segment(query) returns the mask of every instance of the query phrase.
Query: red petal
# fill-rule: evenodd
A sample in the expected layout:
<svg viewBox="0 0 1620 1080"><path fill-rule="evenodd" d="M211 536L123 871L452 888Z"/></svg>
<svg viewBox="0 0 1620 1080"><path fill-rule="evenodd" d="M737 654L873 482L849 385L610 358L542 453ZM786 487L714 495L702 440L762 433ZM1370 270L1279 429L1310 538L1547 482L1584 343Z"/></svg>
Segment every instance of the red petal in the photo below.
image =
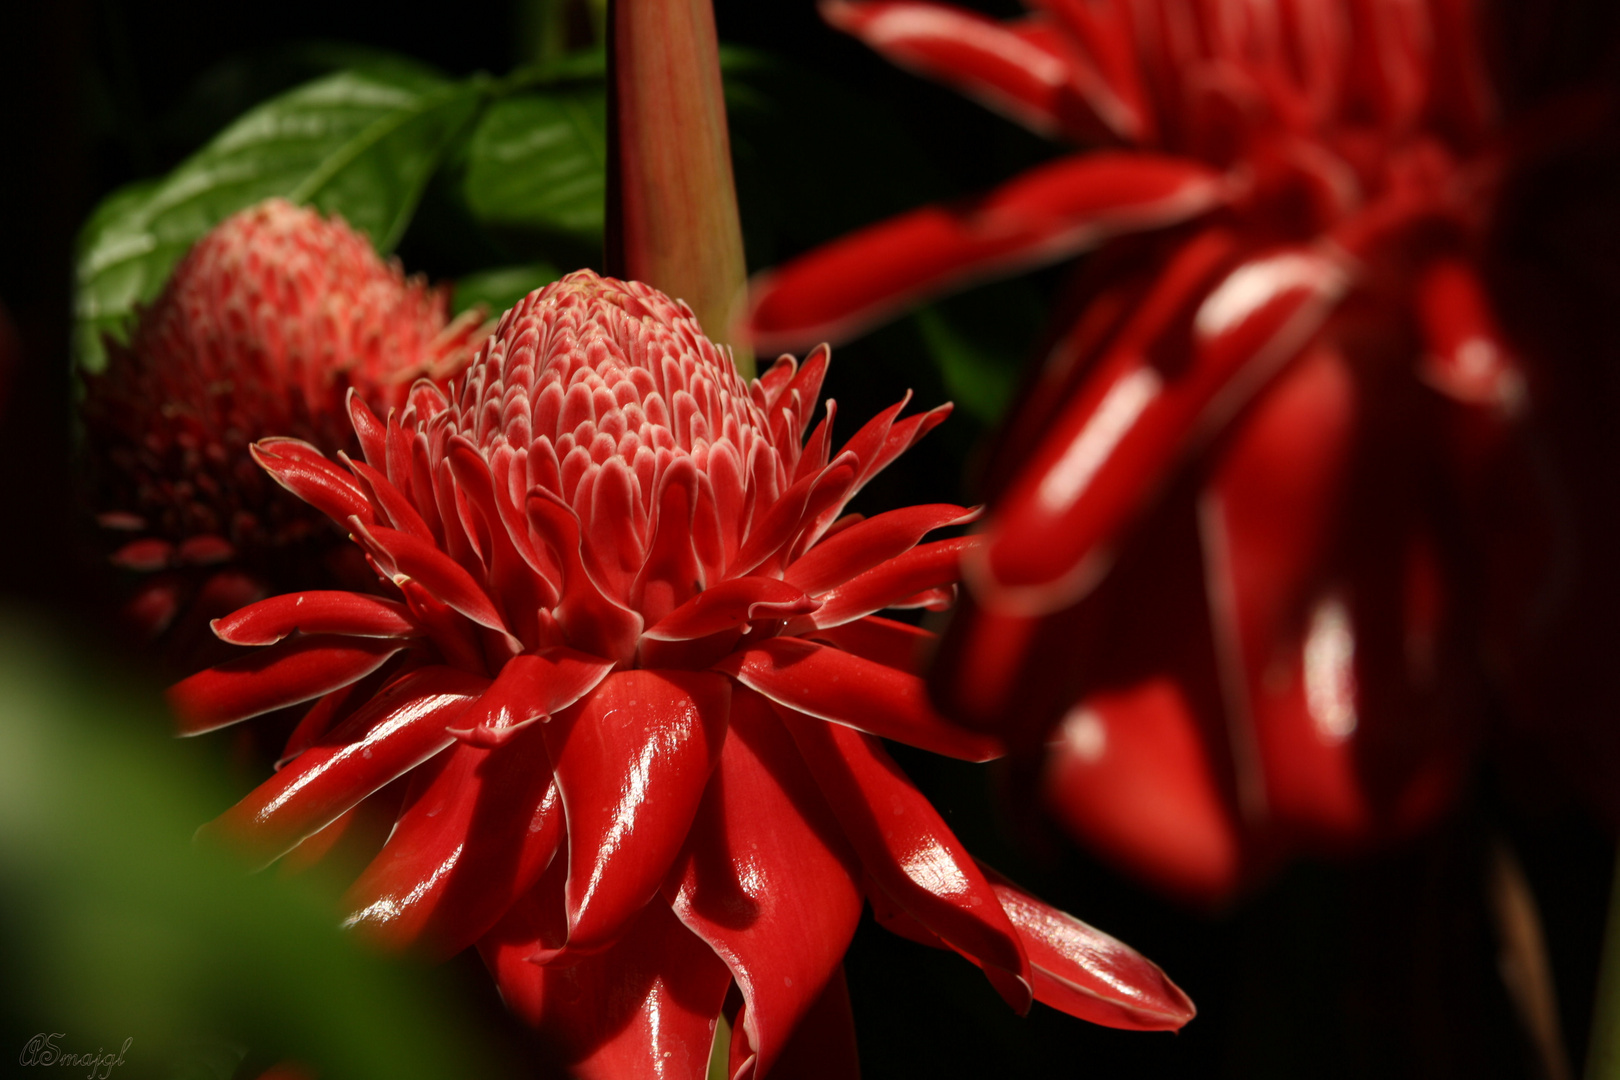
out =
<svg viewBox="0 0 1620 1080"><path fill-rule="evenodd" d="M196 673L171 687L166 695L177 716L180 735L195 735L294 704L314 699L363 678L377 669L404 646L399 641L315 635L287 640L249 656Z"/></svg>
<svg viewBox="0 0 1620 1080"><path fill-rule="evenodd" d="M1103 151L1067 158L1037 167L983 197L953 205L921 208L841 238L755 280L748 330L760 349L801 347L810 342L844 340L916 303L974 282L1063 259L1091 247L1111 235L1160 227L1196 217L1224 199L1222 176L1202 164L1177 158Z"/></svg>
<svg viewBox="0 0 1620 1080"><path fill-rule="evenodd" d="M860 1071L853 1014L843 970L841 964L833 972L820 996L801 1018L770 1072L771 1080L859 1080ZM748 1034L734 1028L730 1064L734 1080L749 1080L760 1072L738 1072L748 1061L740 1055L750 1050L739 1036ZM739 1017L739 1024L745 1028L751 1022L746 1005Z"/></svg>
<svg viewBox="0 0 1620 1080"><path fill-rule="evenodd" d="M391 574L396 580L401 576L417 581L437 599L474 622L503 633L507 632L507 627L486 592L462 566L432 544L418 537L379 525L366 526L362 523L353 523L359 538L386 565L391 565Z"/></svg>
<svg viewBox="0 0 1620 1080"><path fill-rule="evenodd" d="M364 492L353 478L331 462L315 447L304 441L290 438L266 438L248 447L253 459L287 490L341 524L345 524L355 515L365 522L373 521L372 510Z"/></svg>
<svg viewBox="0 0 1620 1080"><path fill-rule="evenodd" d="M201 831L222 837L248 850L264 863L271 862L375 791L438 753L454 740L445 728L488 686L487 680L443 666L418 670L390 685L318 744L310 748Z"/></svg>
<svg viewBox="0 0 1620 1080"><path fill-rule="evenodd" d="M531 729L496 751L462 744L449 751L449 759L399 819L384 848L344 896L351 913L344 923L390 948L401 948L425 937L435 957L453 956L489 930L513 902L533 888L563 839L563 813L539 731Z"/></svg>
<svg viewBox="0 0 1620 1080"><path fill-rule="evenodd" d="M913 548L924 535L936 529L971 522L977 518L978 512L947 504L914 506L881 514L855 524L820 542L788 567L783 580L812 594L821 593Z"/></svg>
<svg viewBox="0 0 1620 1080"><path fill-rule="evenodd" d="M913 917L946 942L980 962L1000 994L1020 1013L1027 1011L1032 998L1029 963L1017 933L997 901L989 883L939 815L872 736L783 709L782 718L869 875Z"/></svg>
<svg viewBox="0 0 1620 1080"><path fill-rule="evenodd" d="M624 1080L630 1076L661 1080L706 1080L716 1022L732 979L726 967L703 942L684 927L661 901L648 904L626 927L624 936L608 950L568 966L544 966L529 959L545 949L544 914L535 900L526 899L479 945L486 962L495 974L505 1002L538 1031L579 1080Z"/></svg>
<svg viewBox="0 0 1620 1080"><path fill-rule="evenodd" d="M613 668L613 662L563 647L555 647L536 653L513 657L504 664L490 688L463 716L465 726L451 733L485 747L498 746L517 731L537 721L543 721L571 706L600 683Z"/></svg>
<svg viewBox="0 0 1620 1080"><path fill-rule="evenodd" d="M901 603L921 592L954 583L960 578L964 556L983 543L976 536L935 542L915 547L821 595L822 606L814 613L791 621L785 632L797 634L849 622Z"/></svg>
<svg viewBox="0 0 1620 1080"><path fill-rule="evenodd" d="M932 710L921 678L848 653L798 638L773 638L734 653L715 667L734 676L739 682L781 705L829 721L959 759L987 761L1003 753L998 740L949 725Z"/></svg>
<svg viewBox="0 0 1620 1080"><path fill-rule="evenodd" d="M921 628L876 616L870 616L836 627L812 631L807 636L857 656L912 675L921 676L926 672L929 659L937 643L937 635Z"/></svg>
<svg viewBox="0 0 1620 1080"><path fill-rule="evenodd" d="M981 866L1030 954L1036 999L1079 1018L1107 1026L1137 1030L1178 1030L1194 1017L1196 1010L1185 994L1154 964L1127 945L1024 892L989 868Z"/></svg>
<svg viewBox="0 0 1620 1080"><path fill-rule="evenodd" d="M543 729L566 811L569 837L569 876L567 886L570 952L588 952L611 943L634 913L651 899L683 844L724 739L731 689L730 681L712 672L629 670L612 674L577 707L553 719Z"/></svg>
<svg viewBox="0 0 1620 1080"><path fill-rule="evenodd" d="M365 637L392 638L420 636L423 631L412 619L405 605L378 597L342 591L312 591L274 597L258 602L212 622L213 631L221 640L238 645L270 645L295 632Z"/></svg>
<svg viewBox="0 0 1620 1080"><path fill-rule="evenodd" d="M1287 249L1248 259L1224 274L1198 305L1186 345L1166 335L1229 262L1231 242L1217 234L1208 234L1183 250L1087 386L1056 422L990 521L986 547L968 560L969 579L982 600L1014 610L1040 613L1066 606L1092 588L1107 566L1116 535L1154 493L1189 444L1218 430L1241 404L1295 356L1332 307L1347 280L1337 260L1309 250Z"/></svg>
<svg viewBox="0 0 1620 1080"><path fill-rule="evenodd" d="M1072 111L1069 61L1041 39L971 12L941 4L912 2L847 3L834 0L820 4L821 15L833 26L856 37L898 65L948 84L994 110L1050 138L1064 134L1066 115Z"/></svg>
<svg viewBox="0 0 1620 1080"><path fill-rule="evenodd" d="M158 538L143 538L123 545L109 557L109 561L120 568L140 572L150 572L166 568L176 555L174 544Z"/></svg>
<svg viewBox="0 0 1620 1080"><path fill-rule="evenodd" d="M830 977L835 977L860 915L863 900L856 884L859 865L843 840L837 823L769 705L755 695L740 691L733 696L729 733L682 858L664 889L675 913L727 963L746 1001L743 1024L756 1058L750 1070L768 1072L801 1019L815 1005Z"/></svg>
<svg viewBox="0 0 1620 1080"><path fill-rule="evenodd" d="M818 605L799 588L787 582L763 577L741 577L724 581L696 595L643 633L644 638L671 641L693 640L746 625L754 619L782 619L814 611Z"/></svg>
<svg viewBox="0 0 1620 1080"><path fill-rule="evenodd" d="M1510 415L1523 408L1526 386L1524 375L1509 349L1491 311L1490 302L1474 268L1458 259L1441 259L1427 269L1418 285L1418 311L1427 347L1419 373L1428 384L1464 403L1496 406Z"/></svg>
<svg viewBox="0 0 1620 1080"><path fill-rule="evenodd" d="M634 654L635 644L643 628L643 618L605 595L590 578L582 560L580 523L573 510L545 489L533 489L527 497L527 517L562 569L562 597L553 614L568 633L568 639L576 646L592 654L612 658L628 658Z"/></svg>

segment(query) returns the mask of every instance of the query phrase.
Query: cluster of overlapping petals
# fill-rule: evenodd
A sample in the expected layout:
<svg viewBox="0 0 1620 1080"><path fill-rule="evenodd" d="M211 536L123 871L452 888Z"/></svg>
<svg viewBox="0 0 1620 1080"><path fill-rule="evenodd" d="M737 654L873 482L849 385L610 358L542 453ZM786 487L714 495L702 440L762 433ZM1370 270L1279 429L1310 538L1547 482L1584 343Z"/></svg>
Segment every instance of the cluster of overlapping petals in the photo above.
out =
<svg viewBox="0 0 1620 1080"><path fill-rule="evenodd" d="M273 198L234 214L204 236L180 263L157 301L140 312L127 344L109 340L106 370L88 378L83 413L99 485L96 507L103 525L130 536L111 556L119 566L141 572L207 566L217 571L200 586L205 597L216 592L228 604L202 603L219 615L263 587L260 562L266 551L332 532L329 525L267 480L248 455L249 443L268 434L294 434L330 452L353 447L344 400L351 386L380 404L397 405L416 378L444 378L465 365L483 336L475 312L450 320L447 294L405 277L397 263L384 263L367 240L341 220ZM129 610L148 632L162 631L188 602L188 577L170 573L146 581Z"/></svg>
<svg viewBox="0 0 1620 1080"><path fill-rule="evenodd" d="M1564 113L1504 124L1482 58L1480 5L1467 0L1148 0L1037 0L1029 17L1005 23L937 3L829 1L823 14L897 62L950 83L1039 132L1102 146L1045 164L976 199L914 211L829 244L761 280L751 314L756 337L781 344L849 333L923 296L1102 245L1065 298L1050 352L1009 424L992 477L992 512L964 570L971 597L955 621L938 678L938 700L966 723L1032 749L1057 734L1045 781L1054 809L1078 834L1148 878L1185 895L1221 897L1291 846L1350 849L1410 832L1448 805L1475 737L1484 664L1512 651L1480 640L1481 626L1546 617L1559 566L1546 525L1558 506L1534 464L1535 378L1506 339L1485 281L1500 188L1511 169L1573 129Z"/></svg>
<svg viewBox="0 0 1620 1080"><path fill-rule="evenodd" d="M864 903L895 931L967 955L1017 1009L1037 999L1096 1022L1131 1028L1177 1028L1191 1017L1191 1003L1145 958L980 867L883 749L882 737L975 761L996 754L997 741L952 727L930 710L920 672L930 634L874 612L949 601L965 539L920 540L973 517L959 506L921 505L863 518L842 509L867 480L946 416L943 408L900 419L903 402L869 421L836 453L830 443L833 403L805 441L829 353L824 348L745 384L684 307L651 288L580 272L534 293L510 310L450 396L424 380L384 419L351 394L349 406L364 458L335 463L299 439L262 439L252 452L274 479L346 527L395 596L313 591L263 600L215 623L224 640L263 649L179 682L170 695L187 734L312 700L275 775L207 828L269 862L305 844L319 850L374 793L397 819L389 838L350 890L348 925L377 941L447 955L476 943L512 1009L542 1030L581 1076L705 1076L713 1034L733 984L742 999L730 1051L734 1075L762 1075L781 1059L825 1076L854 1074L853 1042L840 963Z"/></svg>

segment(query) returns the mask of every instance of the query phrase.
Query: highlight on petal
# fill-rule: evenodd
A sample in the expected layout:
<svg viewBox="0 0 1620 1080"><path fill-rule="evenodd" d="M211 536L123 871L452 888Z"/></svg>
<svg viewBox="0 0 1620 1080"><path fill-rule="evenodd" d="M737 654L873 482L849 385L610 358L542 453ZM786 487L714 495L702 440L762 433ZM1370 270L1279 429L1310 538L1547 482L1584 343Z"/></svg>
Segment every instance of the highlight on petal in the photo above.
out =
<svg viewBox="0 0 1620 1080"><path fill-rule="evenodd" d="M717 673L637 669L613 673L582 701L542 727L564 805L569 835L569 872L566 890L570 953L599 950L615 939L628 920L653 897L684 843L725 737L731 693L730 681Z"/></svg>
<svg viewBox="0 0 1620 1080"><path fill-rule="evenodd" d="M330 823L373 792L437 754L454 740L446 728L488 686L487 680L454 669L438 666L416 670L391 684L315 746L310 747L253 792L198 833L225 838L266 865Z"/></svg>
<svg viewBox="0 0 1620 1080"><path fill-rule="evenodd" d="M301 440L277 437L262 439L248 448L253 459L283 487L339 523L345 523L356 515L364 521L372 521L372 511L368 500L354 479L335 466L315 447Z"/></svg>
<svg viewBox="0 0 1620 1080"><path fill-rule="evenodd" d="M192 675L169 688L166 696L178 719L178 734L191 735L205 733L263 713L317 698L358 680L378 669L405 646L403 642L384 638L354 638L312 634L283 641L264 650Z"/></svg>
<svg viewBox="0 0 1620 1080"><path fill-rule="evenodd" d="M1227 191L1220 173L1188 159L1101 151L1042 165L982 197L960 203L915 210L841 238L759 278L754 282L747 330L759 349L800 348L814 341L843 341L923 300L984 280L1057 261L1086 250L1111 235L1168 225L1193 218L1222 203Z"/></svg>
<svg viewBox="0 0 1620 1080"><path fill-rule="evenodd" d="M980 863L1003 908L1018 931L1030 957L1037 1000L1085 1020L1107 1026L1137 1030L1178 1030L1197 1013L1190 999L1157 966L1120 941L1035 898Z"/></svg>
<svg viewBox="0 0 1620 1080"><path fill-rule="evenodd" d="M666 641L692 640L745 626L754 619L780 620L813 612L820 604L793 583L766 577L742 577L729 579L699 593L643 632L643 638Z"/></svg>
<svg viewBox="0 0 1620 1080"><path fill-rule="evenodd" d="M506 662L490 687L464 718L467 726L451 731L457 737L485 748L498 746L532 723L545 720L574 704L598 685L612 669L613 662L563 647L551 647L534 654L517 655Z"/></svg>

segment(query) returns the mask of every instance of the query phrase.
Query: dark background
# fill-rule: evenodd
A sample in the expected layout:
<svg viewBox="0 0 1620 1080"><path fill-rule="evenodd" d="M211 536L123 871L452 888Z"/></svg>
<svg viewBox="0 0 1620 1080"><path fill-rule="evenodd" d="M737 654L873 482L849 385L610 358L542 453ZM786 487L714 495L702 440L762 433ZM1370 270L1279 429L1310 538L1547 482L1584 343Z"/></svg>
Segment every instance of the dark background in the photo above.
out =
<svg viewBox="0 0 1620 1080"><path fill-rule="evenodd" d="M1301 863L1227 912L1187 912L1135 887L1029 820L976 769L905 753L901 759L973 850L1047 898L1129 942L1163 966L1198 1003L1201 1015L1179 1035L1139 1035L1096 1028L1038 1006L1027 1020L1012 1015L970 965L863 924L847 961L866 1076L1533 1077L1539 1075L1503 993L1483 886L1490 845L1508 843L1523 862L1542 908L1568 1047L1578 1068L1585 1044L1613 851L1610 837L1557 799L1507 799L1487 773L1443 829L1417 844L1353 867ZM495 0L459 0L427 16L391 6L286 0L270 9L245 4L64 2L5 5L0 31L0 300L9 312L22 357L0 373L0 588L6 598L81 620L78 633L95 640L96 573L78 553L72 500L69 343L72 235L96 201L122 183L166 171L244 107L284 85L238 86L239 99L198 92L221 62L316 38L390 48L457 74L506 71L535 52L522 6ZM853 131L849 156L797 153L793 129L781 130L738 175L753 271L863 222L931 198L983 188L1056 151L946 91L900 72L823 26L805 1L720 0L716 13L722 40L770 51L804 67L807 99L836 92L872 102L875 123L899 125L915 150L915 170L900 182L873 169ZM913 387L925 408L946 397L912 324L905 321L837 351L829 388L848 420L869 415ZM873 505L972 498L963 487L985 428L958 418L892 469L868 497ZM400 252L409 269L437 277L461 272L430 245L408 236ZM455 977L497 1009L494 993L465 957ZM1056 271L1032 280L1037 297L1055 288ZM1032 341L1036 325L1024 318L1008 334ZM794 199L816 199L800 216L781 213ZM979 5L998 15L1012 5ZM1024 840L1007 839L1016 821Z"/></svg>

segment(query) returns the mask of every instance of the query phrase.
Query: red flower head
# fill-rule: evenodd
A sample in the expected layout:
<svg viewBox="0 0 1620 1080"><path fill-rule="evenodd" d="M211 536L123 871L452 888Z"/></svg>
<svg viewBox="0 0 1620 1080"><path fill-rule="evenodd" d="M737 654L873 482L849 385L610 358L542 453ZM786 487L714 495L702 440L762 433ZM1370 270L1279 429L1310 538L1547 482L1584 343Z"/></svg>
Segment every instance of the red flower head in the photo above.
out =
<svg viewBox="0 0 1620 1080"><path fill-rule="evenodd" d="M731 1065L763 1075L804 1030L791 1052L839 1073L853 1064L840 962L865 899L897 931L963 952L1021 1009L1035 996L1082 1017L1129 1028L1176 1028L1192 1015L1187 999L1145 959L980 868L883 750L879 735L974 761L994 755L995 741L949 727L928 709L918 664L930 635L873 612L948 600L964 539L917 543L929 531L971 519L960 506L918 506L863 519L840 511L865 481L945 417L945 407L899 420L900 404L876 417L835 454L828 442L833 408L803 443L829 354L824 348L746 385L684 307L649 287L578 272L531 295L506 314L455 394L421 381L385 424L353 394L349 405L365 458L342 469L298 439L264 439L253 452L274 478L346 527L399 598L316 591L264 600L215 623L221 638L268 649L184 680L170 695L190 734L314 698L277 774L209 827L271 860L306 842L320 846L362 800L393 784L394 832L350 892L350 926L394 947L417 943L443 956L477 942L512 1008L553 1038L582 1076L703 1076L716 1019L734 981L744 1002Z"/></svg>
<svg viewBox="0 0 1620 1080"><path fill-rule="evenodd" d="M351 386L381 404L398 405L417 377L443 378L465 365L481 337L476 313L449 321L447 293L404 278L398 264L382 262L367 240L342 221L274 199L236 213L203 237L180 263L158 301L141 312L128 345L110 342L107 369L88 379L84 414L101 488L96 497L103 525L142 534L115 552L113 562L136 571L210 567L200 606L214 616L264 594L264 581L308 579L278 564L310 555L306 541L341 539L321 517L268 482L248 456L249 444L268 434L293 434L329 452L353 448L344 402ZM194 575L168 574L148 582L130 605L130 613L151 634L162 631L182 608Z"/></svg>
<svg viewBox="0 0 1620 1080"><path fill-rule="evenodd" d="M757 337L780 343L850 331L916 298L987 274L1049 261L1109 241L1090 262L1001 449L993 510L965 567L973 601L958 615L937 680L940 700L964 721L1033 751L1062 724L1045 783L1058 814L1082 836L1147 877L1183 894L1222 896L1284 846L1354 847L1411 831L1445 806L1475 735L1482 657L1499 662L1514 646L1479 642L1478 628L1549 611L1551 496L1538 486L1538 396L1558 374L1508 345L1486 278L1503 225L1503 185L1538 155L1593 129L1594 110L1560 106L1505 124L1482 63L1478 6L1470 0L1208 0L1040 0L1029 18L1007 24L926 2L832 3L826 17L899 62L952 83L1043 133L1127 146L1059 158L974 201L916 211L830 244L760 282L752 318ZM1487 601L1479 574L1497 574Z"/></svg>

